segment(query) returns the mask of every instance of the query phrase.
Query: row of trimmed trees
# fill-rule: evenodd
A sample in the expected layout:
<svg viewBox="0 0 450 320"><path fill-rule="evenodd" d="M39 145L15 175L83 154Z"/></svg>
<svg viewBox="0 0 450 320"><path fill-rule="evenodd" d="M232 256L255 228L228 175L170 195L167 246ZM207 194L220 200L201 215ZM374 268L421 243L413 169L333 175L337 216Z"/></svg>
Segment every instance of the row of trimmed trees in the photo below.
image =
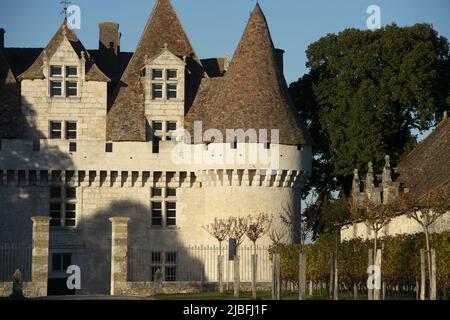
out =
<svg viewBox="0 0 450 320"><path fill-rule="evenodd" d="M426 241L422 234L402 235L394 237L385 237L380 240L382 255L382 278L386 295L391 296L413 294L420 285L421 271L420 249L425 247ZM369 294L366 286L368 276L367 272L368 264L368 258L367 254L373 246L373 241L358 238L338 243L339 255L337 261L339 272L338 288L341 293L344 291L353 292L353 297L357 299L362 293ZM336 248L335 236L329 235L322 237L314 243L305 245L304 249L307 257L306 279L310 284L310 294L325 295L323 291L332 289L330 282L330 276L332 265L332 254ZM439 234L433 234L432 241L436 254L436 273L438 293L442 298L449 298L450 292L450 231ZM300 247L296 245L279 244L271 249L281 255L281 268L282 280L286 285L291 284L298 286L299 282L298 272Z"/></svg>
<svg viewBox="0 0 450 320"><path fill-rule="evenodd" d="M247 237L253 244L252 267L252 295L255 300L256 298L257 266L257 250L256 243L262 236L268 232L272 222L272 217L264 213L260 213L258 216L238 217L231 217L224 219L216 218L213 223L204 226L205 230L209 232L219 243L218 270L218 285L220 294L224 292L223 277L223 266L222 243L226 240L230 240L235 243L234 262L234 296L239 298L240 292L240 279L239 248L245 239Z"/></svg>

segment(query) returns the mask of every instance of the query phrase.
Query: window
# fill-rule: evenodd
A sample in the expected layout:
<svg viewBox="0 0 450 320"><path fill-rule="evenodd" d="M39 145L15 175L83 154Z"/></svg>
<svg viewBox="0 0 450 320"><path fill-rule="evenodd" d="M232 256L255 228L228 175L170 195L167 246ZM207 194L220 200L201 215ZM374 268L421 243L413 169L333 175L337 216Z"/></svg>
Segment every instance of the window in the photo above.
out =
<svg viewBox="0 0 450 320"><path fill-rule="evenodd" d="M50 97L78 97L79 94L78 89L78 79L79 75L77 66L50 66L50 80L49 84L50 88Z"/></svg>
<svg viewBox="0 0 450 320"><path fill-rule="evenodd" d="M160 151L160 142L161 138L159 137L155 137L153 138L152 149L152 153L154 154L158 154Z"/></svg>
<svg viewBox="0 0 450 320"><path fill-rule="evenodd" d="M77 77L78 75L78 68L76 67L72 67L68 66L70 67L66 67L66 76L69 77Z"/></svg>
<svg viewBox="0 0 450 320"><path fill-rule="evenodd" d="M108 153L112 153L113 151L113 144L111 143L106 143L105 148L105 152Z"/></svg>
<svg viewBox="0 0 450 320"><path fill-rule="evenodd" d="M167 84L167 99L170 100L177 99L177 85L175 84Z"/></svg>
<svg viewBox="0 0 450 320"><path fill-rule="evenodd" d="M176 197L176 193L177 189L175 188L167 188L167 197Z"/></svg>
<svg viewBox="0 0 450 320"><path fill-rule="evenodd" d="M153 69L152 72L152 79L155 80L162 80L163 78L163 70L161 69Z"/></svg>
<svg viewBox="0 0 450 320"><path fill-rule="evenodd" d="M169 121L166 124L166 140L169 141L173 140L174 138L176 139L177 122Z"/></svg>
<svg viewBox="0 0 450 320"><path fill-rule="evenodd" d="M176 70L167 70L167 80L177 80L178 76L178 71Z"/></svg>
<svg viewBox="0 0 450 320"><path fill-rule="evenodd" d="M67 253L62 253L64 254L53 254L52 257L52 271L55 272L66 272L68 268L72 263L72 258L71 254Z"/></svg>
<svg viewBox="0 0 450 320"><path fill-rule="evenodd" d="M153 84L152 87L152 99L162 99L163 97L163 85L161 84Z"/></svg>
<svg viewBox="0 0 450 320"><path fill-rule="evenodd" d="M51 219L50 222L50 226L58 227L61 226L61 203L50 203L50 215Z"/></svg>
<svg viewBox="0 0 450 320"><path fill-rule="evenodd" d="M152 225L155 226L162 226L162 202L152 202Z"/></svg>
<svg viewBox="0 0 450 320"><path fill-rule="evenodd" d="M74 97L78 96L78 83L76 82L66 82L67 86L66 91L68 97Z"/></svg>
<svg viewBox="0 0 450 320"><path fill-rule="evenodd" d="M50 82L51 86L50 89L51 95L52 97L57 96L62 96L62 82L60 81L52 81Z"/></svg>
<svg viewBox="0 0 450 320"><path fill-rule="evenodd" d="M70 227L75 227L76 225L76 204L74 203L66 203L65 206L65 226Z"/></svg>
<svg viewBox="0 0 450 320"><path fill-rule="evenodd" d="M62 122L58 121L51 121L50 124L50 139L61 139L62 137Z"/></svg>
<svg viewBox="0 0 450 320"><path fill-rule="evenodd" d="M76 140L77 138L77 122L67 122L65 123L66 129L66 139L69 140Z"/></svg>
<svg viewBox="0 0 450 320"><path fill-rule="evenodd" d="M69 145L69 152L77 152L77 143L75 142L70 142Z"/></svg>
<svg viewBox="0 0 450 320"><path fill-rule="evenodd" d="M76 188L71 187L67 187L66 190L65 198L68 199L76 199Z"/></svg>
<svg viewBox="0 0 450 320"><path fill-rule="evenodd" d="M62 189L59 187L50 187L50 198L53 199L58 199L62 198Z"/></svg>
<svg viewBox="0 0 450 320"><path fill-rule="evenodd" d="M159 121L153 121L152 124L153 130L154 132L158 131L162 131L163 129L163 123Z"/></svg>
<svg viewBox="0 0 450 320"><path fill-rule="evenodd" d="M160 270L162 273L162 261L161 257L162 253L158 251L156 252L151 252L151 280L154 281L155 281L155 276L157 271Z"/></svg>
<svg viewBox="0 0 450 320"><path fill-rule="evenodd" d="M177 277L177 266L176 268L177 260L177 252L166 252L165 259L165 281L170 282L176 281Z"/></svg>
<svg viewBox="0 0 450 320"><path fill-rule="evenodd" d="M57 187L50 187L49 193L50 203L50 226L55 227L76 227L76 203L77 189L74 187L65 187L59 186Z"/></svg>
<svg viewBox="0 0 450 320"><path fill-rule="evenodd" d="M152 188L152 192L151 196L154 197L162 197L162 188Z"/></svg>
<svg viewBox="0 0 450 320"><path fill-rule="evenodd" d="M50 75L53 77L62 77L62 67L60 66L51 66L51 70Z"/></svg>
<svg viewBox="0 0 450 320"><path fill-rule="evenodd" d="M167 202L166 205L166 225L169 226L176 226L176 203L174 202Z"/></svg>
<svg viewBox="0 0 450 320"><path fill-rule="evenodd" d="M231 143L231 149L237 149L238 147L238 141L237 140L233 140L235 141Z"/></svg>

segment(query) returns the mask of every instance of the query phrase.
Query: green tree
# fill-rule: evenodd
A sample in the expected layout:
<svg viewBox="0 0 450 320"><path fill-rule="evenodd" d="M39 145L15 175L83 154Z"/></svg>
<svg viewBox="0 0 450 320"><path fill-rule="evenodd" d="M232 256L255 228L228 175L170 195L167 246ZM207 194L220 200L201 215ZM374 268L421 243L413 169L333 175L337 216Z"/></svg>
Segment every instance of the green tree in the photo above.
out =
<svg viewBox="0 0 450 320"><path fill-rule="evenodd" d="M290 90L301 116L306 122L315 142L314 170L308 186L309 190L314 190L320 195L339 190L348 194L350 190L352 171L356 168L365 173L367 162L373 161L376 169L381 169L384 155L389 154L395 166L416 144L415 130L424 131L435 125L450 104L449 49L447 38L441 37L429 24L419 24L409 27L399 27L394 24L376 31L348 29L338 34L329 34L309 46L307 55L310 72L291 85Z"/></svg>

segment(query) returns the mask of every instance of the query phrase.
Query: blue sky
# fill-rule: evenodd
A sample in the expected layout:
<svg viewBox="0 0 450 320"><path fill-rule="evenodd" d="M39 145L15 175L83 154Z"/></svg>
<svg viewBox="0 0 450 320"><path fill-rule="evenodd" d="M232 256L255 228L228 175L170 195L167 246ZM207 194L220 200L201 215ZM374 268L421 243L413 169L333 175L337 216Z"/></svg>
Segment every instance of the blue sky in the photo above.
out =
<svg viewBox="0 0 450 320"><path fill-rule="evenodd" d="M431 23L442 36L450 37L450 1L445 0L266 0L259 0L268 20L275 45L286 50L285 65L286 81L291 82L297 79L306 72L305 64L306 58L305 51L308 45L327 33L336 32L351 27L365 29L368 16L366 12L368 6L373 4L380 5L382 24L394 22L401 26L422 22ZM233 54L244 29L250 12L255 5L255 0L173 0L174 5L196 51L201 58L223 56L227 53ZM0 0L0 26L6 29L6 47L44 47L62 21L60 0ZM156 0L72 0L72 4L80 5L82 12L82 28L76 32L87 48L98 48L98 23L105 21L119 22L121 26L123 51L133 51Z"/></svg>

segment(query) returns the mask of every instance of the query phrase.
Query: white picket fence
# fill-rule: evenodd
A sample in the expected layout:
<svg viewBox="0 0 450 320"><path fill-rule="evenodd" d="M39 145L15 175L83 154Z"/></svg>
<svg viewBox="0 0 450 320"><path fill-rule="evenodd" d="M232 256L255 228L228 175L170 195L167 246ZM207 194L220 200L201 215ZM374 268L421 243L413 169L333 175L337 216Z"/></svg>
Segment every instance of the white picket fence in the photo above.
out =
<svg viewBox="0 0 450 320"><path fill-rule="evenodd" d="M199 245L195 246L182 247L161 250L157 248L129 248L128 265L128 281L152 281L152 269L160 268L163 273L163 279L167 279L165 274L174 273L177 275L169 280L174 281L201 282L218 282L218 261L220 252L219 246L205 245L207 246ZM258 264L257 273L257 282L271 282L272 274L272 267L268 247L257 246L256 251ZM242 246L239 248L240 268L240 277L242 282L251 282L252 276L251 264L254 251L253 246ZM224 265L223 275L224 281L233 282L233 261L229 261L228 249L227 245L222 247L223 267ZM152 261L152 254L161 257L159 262ZM176 252L175 263L172 258L165 262L167 254L173 257Z"/></svg>

